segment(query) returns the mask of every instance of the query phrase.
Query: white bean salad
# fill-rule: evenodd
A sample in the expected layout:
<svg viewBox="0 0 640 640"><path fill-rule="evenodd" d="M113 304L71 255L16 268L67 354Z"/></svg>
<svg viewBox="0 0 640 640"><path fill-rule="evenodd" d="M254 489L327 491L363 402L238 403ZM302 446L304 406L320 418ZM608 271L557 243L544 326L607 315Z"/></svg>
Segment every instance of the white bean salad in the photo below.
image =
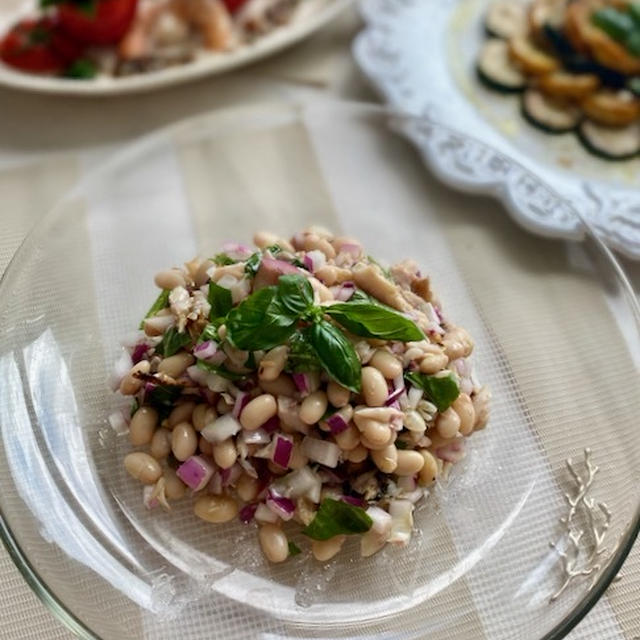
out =
<svg viewBox="0 0 640 640"><path fill-rule="evenodd" d="M278 564L301 550L289 537L297 524L317 561L326 561L338 553L348 535L360 535L361 556L371 556L388 543L406 546L412 534L414 505L428 493L428 487L464 457L465 439L488 423L490 391L477 383L469 358L474 342L465 330L452 324L444 315L427 277L421 274L415 262L406 260L387 269L365 253L358 241L313 226L287 240L263 231L254 235L255 248L228 242L212 259L197 259L157 274L154 282L162 290L116 367L115 389L133 399L133 407L109 416L112 427L127 430L133 450L123 460L127 472L142 484L145 507L170 509L170 503L190 495L195 516L215 525L237 519L257 528L260 545L267 560Z"/></svg>

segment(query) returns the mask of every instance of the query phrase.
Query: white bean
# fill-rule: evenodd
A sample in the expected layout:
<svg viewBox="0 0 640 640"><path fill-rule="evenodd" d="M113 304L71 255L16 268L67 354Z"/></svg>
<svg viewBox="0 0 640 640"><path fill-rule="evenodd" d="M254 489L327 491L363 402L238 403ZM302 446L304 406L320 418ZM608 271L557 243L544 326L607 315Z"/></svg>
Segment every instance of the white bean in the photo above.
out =
<svg viewBox="0 0 640 640"><path fill-rule="evenodd" d="M334 407L339 408L346 406L350 400L350 390L332 380L328 383L327 392L329 401Z"/></svg>
<svg viewBox="0 0 640 640"><path fill-rule="evenodd" d="M459 430L462 435L467 436L471 434L473 430L476 417L474 407L470 397L467 394L461 393L455 401L453 402L452 407L460 418L460 425Z"/></svg>
<svg viewBox="0 0 640 640"><path fill-rule="evenodd" d="M159 429L154 434L151 440L150 447L150 452L153 457L159 460L166 458L171 451L171 433L165 429Z"/></svg>
<svg viewBox="0 0 640 640"><path fill-rule="evenodd" d="M251 502L256 498L259 487L259 483L257 479L245 473L243 473L238 480L236 486L236 490L239 498L245 502Z"/></svg>
<svg viewBox="0 0 640 640"><path fill-rule="evenodd" d="M261 526L259 533L259 541L264 554L270 562L277 563L285 561L289 554L288 541L286 535L278 526L268 523Z"/></svg>
<svg viewBox="0 0 640 640"><path fill-rule="evenodd" d="M403 369L402 363L391 353L384 349L377 349L370 362L371 366L372 366L379 370L386 379L392 379L402 375Z"/></svg>
<svg viewBox="0 0 640 640"><path fill-rule="evenodd" d="M424 465L424 458L418 451L410 450L397 450L397 466L394 472L399 476L412 476L420 471Z"/></svg>
<svg viewBox="0 0 640 640"><path fill-rule="evenodd" d="M266 353L260 362L258 373L258 376L261 381L274 381L283 371L288 353L288 347L285 345L281 345L272 349Z"/></svg>
<svg viewBox="0 0 640 640"><path fill-rule="evenodd" d="M237 452L236 447L232 438L229 438L212 446L214 462L223 469L227 469L234 465L237 458Z"/></svg>
<svg viewBox="0 0 640 640"><path fill-rule="evenodd" d="M277 396L283 395L289 397L294 395L296 391L296 387L291 377L285 374L280 374L274 381L266 380L260 380L260 388L267 393Z"/></svg>
<svg viewBox="0 0 640 640"><path fill-rule="evenodd" d="M326 540L313 540L311 547L312 553L316 560L323 562L327 561L336 555L341 549L346 539L346 535L338 535Z"/></svg>
<svg viewBox="0 0 640 640"><path fill-rule="evenodd" d="M419 473L419 484L422 486L428 486L434 482L438 475L438 469L439 467L438 462L434 455L429 451L424 449L419 451L424 460L424 463Z"/></svg>
<svg viewBox="0 0 640 640"><path fill-rule="evenodd" d="M195 453L198 447L198 438L195 430L190 423L184 422L179 424L173 429L171 443L172 447L172 451L177 460L184 461Z"/></svg>
<svg viewBox="0 0 640 640"><path fill-rule="evenodd" d="M165 481L165 494L167 498L175 500L183 497L186 491L186 486L176 474L175 470L169 468L165 470L163 477Z"/></svg>
<svg viewBox="0 0 640 640"><path fill-rule="evenodd" d="M222 496L206 495L197 499L194 505L194 512L196 516L210 523L223 523L231 520L238 514L238 506L235 500L228 496Z"/></svg>
<svg viewBox="0 0 640 640"><path fill-rule="evenodd" d="M188 401L176 406L171 412L168 418L168 424L170 427L174 427L181 422L190 422L196 405L194 401ZM199 405L203 407L207 405Z"/></svg>
<svg viewBox="0 0 640 640"><path fill-rule="evenodd" d="M153 457L146 453L140 452L134 452L127 455L124 459L124 464L125 468L130 475L144 484L149 485L153 484L162 476L162 469L159 463Z"/></svg>
<svg viewBox="0 0 640 640"><path fill-rule="evenodd" d="M452 438L458 433L461 423L460 418L453 408L449 407L437 417L435 424L438 434L444 438Z"/></svg>
<svg viewBox="0 0 640 640"><path fill-rule="evenodd" d="M382 407L388 396L388 387L385 378L379 370L370 366L362 367L362 394L367 405L371 407Z"/></svg>
<svg viewBox="0 0 640 640"><path fill-rule="evenodd" d="M148 374L150 371L150 362L143 360L134 365L131 369L128 374L125 375L121 381L119 390L122 395L135 395L140 389L142 387L143 381L135 377L135 373L141 373Z"/></svg>
<svg viewBox="0 0 640 640"><path fill-rule="evenodd" d="M320 420L327 410L328 403L327 394L323 391L316 391L307 396L302 402L299 411L299 416L302 421L309 425L314 424Z"/></svg>
<svg viewBox="0 0 640 640"><path fill-rule="evenodd" d="M353 425L351 424L344 430L333 437L337 445L344 451L349 451L355 449L360 443L360 439L358 429Z"/></svg>
<svg viewBox="0 0 640 640"><path fill-rule="evenodd" d="M181 352L169 357L163 359L158 366L158 371L167 375L175 379L183 375L187 368L195 362L195 358L190 354L185 352Z"/></svg>
<svg viewBox="0 0 640 640"><path fill-rule="evenodd" d="M151 441L157 426L159 418L158 413L153 407L143 406L136 411L130 422L129 437L130 441L133 446L139 446L149 444Z"/></svg>
<svg viewBox="0 0 640 640"><path fill-rule="evenodd" d="M269 394L262 394L249 402L245 407L240 416L240 421L243 428L247 430L256 430L269 419L277 414L277 404L275 398Z"/></svg>
<svg viewBox="0 0 640 640"><path fill-rule="evenodd" d="M184 276L178 269L171 269L158 272L155 276L154 279L155 284L160 288L166 290L171 290L179 286L186 286L186 281Z"/></svg>
<svg viewBox="0 0 640 640"><path fill-rule="evenodd" d="M375 465L384 473L390 474L396 470L398 462L397 456L398 451L394 445L390 445L382 449L371 451L371 457Z"/></svg>

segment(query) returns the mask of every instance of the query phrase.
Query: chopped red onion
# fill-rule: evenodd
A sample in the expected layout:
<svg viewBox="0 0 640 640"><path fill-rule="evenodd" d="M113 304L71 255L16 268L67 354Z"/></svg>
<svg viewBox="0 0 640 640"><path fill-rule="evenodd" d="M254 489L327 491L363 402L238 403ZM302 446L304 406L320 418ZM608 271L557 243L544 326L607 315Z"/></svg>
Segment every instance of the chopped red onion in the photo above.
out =
<svg viewBox="0 0 640 640"><path fill-rule="evenodd" d="M253 519L257 509L259 505L255 504L248 504L243 507L239 510L238 516L241 522L247 524Z"/></svg>
<svg viewBox="0 0 640 640"><path fill-rule="evenodd" d="M269 434L275 431L280 428L280 421L278 415L270 417L266 422L262 424L260 428L264 431Z"/></svg>
<svg viewBox="0 0 640 640"><path fill-rule="evenodd" d="M276 434L275 439L275 443L271 460L276 464L284 468L288 467L291 457L293 449L293 441L291 437L283 434Z"/></svg>
<svg viewBox="0 0 640 640"><path fill-rule="evenodd" d="M300 273L299 269L293 265L285 261L263 256L259 267L253 282L253 289L255 291L267 286L277 285L279 277L283 275Z"/></svg>
<svg viewBox="0 0 640 640"><path fill-rule="evenodd" d="M121 435L128 432L128 423L126 417L125 419L124 410L118 410L109 415L108 420L109 424L116 434Z"/></svg>
<svg viewBox="0 0 640 640"><path fill-rule="evenodd" d="M149 345L143 342L137 344L134 349L131 355L132 364L136 364L142 360L146 354L149 349Z"/></svg>
<svg viewBox="0 0 640 640"><path fill-rule="evenodd" d="M193 365L187 368L186 372L190 379L202 386L206 386L207 381L208 373L196 365Z"/></svg>
<svg viewBox="0 0 640 640"><path fill-rule="evenodd" d="M363 507L367 504L364 499L353 496L346 495L342 495L340 499L344 502L358 507Z"/></svg>
<svg viewBox="0 0 640 640"><path fill-rule="evenodd" d="M119 387L122 380L129 372L133 365L132 358L126 350L123 350L120 356L114 364L113 372L110 381L110 385L113 391L116 391Z"/></svg>
<svg viewBox="0 0 640 640"><path fill-rule="evenodd" d="M222 252L226 254L230 259L238 261L242 261L251 256L252 254L252 249L248 246L244 244L228 241L230 242L225 242L222 246Z"/></svg>
<svg viewBox="0 0 640 640"><path fill-rule="evenodd" d="M255 519L261 522L274 523L278 522L278 515L273 511L267 507L264 503L259 503L254 514Z"/></svg>
<svg viewBox="0 0 640 640"><path fill-rule="evenodd" d="M241 466L245 473L251 477L256 479L258 478L258 474L256 470L252 464L247 460L243 458L238 459L238 464Z"/></svg>
<svg viewBox="0 0 640 640"><path fill-rule="evenodd" d="M400 476L397 481L397 485L399 489L400 489L404 492L410 492L416 489L417 485L415 476Z"/></svg>
<svg viewBox="0 0 640 640"><path fill-rule="evenodd" d="M145 486L143 489L143 504L149 511L159 506L159 502L157 498L153 496L155 490L155 486Z"/></svg>
<svg viewBox="0 0 640 640"><path fill-rule="evenodd" d="M313 438L309 436L305 436L302 443L302 451L308 458L334 469L337 465L341 454L341 450L336 444L329 441Z"/></svg>
<svg viewBox="0 0 640 640"><path fill-rule="evenodd" d="M242 429L241 425L235 417L230 413L221 416L211 423L207 425L202 429L201 434L206 440L212 443L219 443L237 434Z"/></svg>
<svg viewBox="0 0 640 640"><path fill-rule="evenodd" d="M310 386L308 375L307 373L293 373L292 378L299 392L303 395L308 395L310 392Z"/></svg>
<svg viewBox="0 0 640 640"><path fill-rule="evenodd" d="M194 491L198 491L204 488L210 481L214 473L214 466L202 456L191 456L182 464L177 469L176 474L184 483Z"/></svg>
<svg viewBox="0 0 640 640"><path fill-rule="evenodd" d="M347 253L351 255L355 258L357 258L361 255L362 249L360 245L355 243L342 243L339 248L338 253Z"/></svg>
<svg viewBox="0 0 640 640"><path fill-rule="evenodd" d="M271 437L264 429L260 428L254 431L248 431L244 430L240 433L239 437L239 441L243 442L247 444L267 444L271 441Z"/></svg>
<svg viewBox="0 0 640 640"><path fill-rule="evenodd" d="M352 282L345 282L340 285L333 288L332 291L335 289L334 294L334 299L345 302L351 299L351 298L355 292L355 284Z"/></svg>
<svg viewBox="0 0 640 640"><path fill-rule="evenodd" d="M248 404L250 400L250 394L244 391L239 391L236 396L234 406L232 412L233 418L239 419L243 409Z"/></svg>
<svg viewBox="0 0 640 640"><path fill-rule="evenodd" d="M271 490L269 490L266 501L266 506L280 518L285 521L292 519L295 511L295 505L293 501L288 498L279 495Z"/></svg>
<svg viewBox="0 0 640 640"><path fill-rule="evenodd" d="M331 431L332 435L337 435L341 433L346 430L349 426L348 422L340 412L336 412L327 418L326 422L329 427Z"/></svg>
<svg viewBox="0 0 640 640"><path fill-rule="evenodd" d="M317 250L311 250L304 255L303 262L308 269L312 272L314 272L326 264L326 258L325 254L321 251Z"/></svg>
<svg viewBox="0 0 640 640"><path fill-rule="evenodd" d="M405 392L404 386L396 389L390 393L386 400L384 404L386 406L396 405L398 400Z"/></svg>
<svg viewBox="0 0 640 640"><path fill-rule="evenodd" d="M193 350L193 355L198 359L207 360L214 356L218 351L218 346L216 342L212 340L207 340L200 343L195 346Z"/></svg>
<svg viewBox="0 0 640 640"><path fill-rule="evenodd" d="M235 464L230 467L226 469L221 469L220 472L223 487L230 486L235 486L238 480L242 473L242 468L239 464Z"/></svg>

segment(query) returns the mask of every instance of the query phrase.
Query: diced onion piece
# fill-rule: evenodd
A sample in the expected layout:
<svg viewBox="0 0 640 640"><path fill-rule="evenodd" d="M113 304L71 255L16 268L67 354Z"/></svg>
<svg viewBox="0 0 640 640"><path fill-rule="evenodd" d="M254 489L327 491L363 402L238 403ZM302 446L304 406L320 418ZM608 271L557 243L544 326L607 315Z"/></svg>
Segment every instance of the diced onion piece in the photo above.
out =
<svg viewBox="0 0 640 640"><path fill-rule="evenodd" d="M422 398L424 391L416 387L410 387L408 393L408 405L410 409L415 409Z"/></svg>
<svg viewBox="0 0 640 640"><path fill-rule="evenodd" d="M337 285L331 288L331 290L336 300L344 302L350 300L354 293L356 288L354 282L345 282L340 285Z"/></svg>
<svg viewBox="0 0 640 640"><path fill-rule="evenodd" d="M308 394L310 389L308 378L306 373L293 373L292 378L299 392L304 395Z"/></svg>
<svg viewBox="0 0 640 640"><path fill-rule="evenodd" d="M113 391L115 391L119 388L121 380L128 374L133 365L132 358L126 350L123 350L121 354L114 364L113 372L110 381L110 385Z"/></svg>
<svg viewBox="0 0 640 640"><path fill-rule="evenodd" d="M241 425L238 421L232 414L228 413L219 417L213 422L207 425L202 429L201 434L206 440L212 443L219 443L237 434L242 429Z"/></svg>
<svg viewBox="0 0 640 640"><path fill-rule="evenodd" d="M328 418L327 418L326 422L330 429L333 435L337 435L343 432L348 428L349 424L344 417L340 412L336 412Z"/></svg>
<svg viewBox="0 0 640 640"><path fill-rule="evenodd" d="M243 430L239 436L239 441L243 442L247 444L268 444L271 440L270 436L264 429L260 428L254 431L247 431Z"/></svg>
<svg viewBox="0 0 640 640"><path fill-rule="evenodd" d="M246 524L250 522L254 518L258 505L256 504L248 504L241 508L238 514L240 521Z"/></svg>
<svg viewBox="0 0 640 640"><path fill-rule="evenodd" d="M306 435L302 442L302 451L308 458L331 468L335 468L337 466L341 452L340 448L334 443L328 441L316 439Z"/></svg>
<svg viewBox="0 0 640 640"><path fill-rule="evenodd" d="M362 247L360 245L353 243L342 243L339 248L339 253L349 253L352 257L357 259L361 255L362 251Z"/></svg>
<svg viewBox="0 0 640 640"><path fill-rule="evenodd" d="M274 439L275 441L274 447L271 459L276 464L284 468L288 467L291 457L293 449L293 441L291 437L283 434L277 434Z"/></svg>
<svg viewBox="0 0 640 640"><path fill-rule="evenodd" d="M367 504L363 499L353 496L345 495L340 496L340 500L348 504L359 507L363 507Z"/></svg>
<svg viewBox="0 0 640 640"><path fill-rule="evenodd" d="M226 289L230 289L238 283L238 279L230 274L225 274L215 283L221 287Z"/></svg>
<svg viewBox="0 0 640 640"><path fill-rule="evenodd" d="M215 472L213 475L209 484L209 488L210 492L216 495L221 495L223 490L222 481L222 477L219 472Z"/></svg>
<svg viewBox="0 0 640 640"><path fill-rule="evenodd" d="M254 516L256 520L265 523L274 523L278 522L278 515L268 508L264 503L260 503L257 507L255 511Z"/></svg>
<svg viewBox="0 0 640 640"><path fill-rule="evenodd" d="M390 392L390 393L385 402L385 406L391 406L395 404L398 400L405 392L404 387L400 387Z"/></svg>
<svg viewBox="0 0 640 640"><path fill-rule="evenodd" d="M128 432L128 424L123 412L119 410L120 411L116 411L109 415L108 420L109 424L116 434L121 435Z"/></svg>
<svg viewBox="0 0 640 640"><path fill-rule="evenodd" d="M447 462L456 463L462 460L465 456L464 442L462 437L452 442L436 448L435 453L437 457Z"/></svg>
<svg viewBox="0 0 640 640"><path fill-rule="evenodd" d="M400 490L404 492L411 492L415 490L417 486L417 482L415 476L399 476L397 480L397 485Z"/></svg>
<svg viewBox="0 0 640 640"><path fill-rule="evenodd" d="M232 412L233 418L239 419L243 409L248 404L250 400L250 394L244 391L239 391L236 396L234 406Z"/></svg>
<svg viewBox="0 0 640 640"><path fill-rule="evenodd" d="M134 348L131 354L131 360L133 364L136 364L142 360L146 354L149 349L150 348L148 344L144 342L139 342Z"/></svg>
<svg viewBox="0 0 640 640"><path fill-rule="evenodd" d="M298 498L304 496L316 504L320 502L320 497L322 486L321 478L310 467L306 466L277 479L271 486L280 495L292 498Z"/></svg>
<svg viewBox="0 0 640 640"><path fill-rule="evenodd" d="M159 506L159 502L158 498L154 496L155 490L155 485L151 485L143 487L143 504L149 511Z"/></svg>
<svg viewBox="0 0 640 640"><path fill-rule="evenodd" d="M270 418L264 423L261 425L260 429L264 430L268 434L272 433L280 428L280 422L279 417L276 415Z"/></svg>
<svg viewBox="0 0 640 640"><path fill-rule="evenodd" d="M210 481L214 473L214 468L210 462L200 456L192 456L177 468L176 474L184 483L194 491L198 491L204 488Z"/></svg>
<svg viewBox="0 0 640 640"><path fill-rule="evenodd" d="M252 253L252 249L248 246L244 244L233 242L225 242L222 246L222 252L233 260L238 261L246 260Z"/></svg>
<svg viewBox="0 0 640 640"><path fill-rule="evenodd" d="M209 374L205 371L196 365L193 365L188 367L186 371L189 378L198 384L203 386L207 386L207 379Z"/></svg>
<svg viewBox="0 0 640 640"><path fill-rule="evenodd" d="M237 463L226 469L221 469L220 472L223 487L230 486L234 486L242 473L243 468Z"/></svg>
<svg viewBox="0 0 640 640"><path fill-rule="evenodd" d="M386 538L390 534L392 526L392 516L387 511L375 506L370 506L366 511L367 515L372 519L372 524L370 531Z"/></svg>
<svg viewBox="0 0 640 640"><path fill-rule="evenodd" d="M292 519L295 511L295 504L291 499L281 496L271 490L268 493L266 501L266 506L280 518L285 521Z"/></svg>
<svg viewBox="0 0 640 640"><path fill-rule="evenodd" d="M408 543L411 537L413 526L413 513L414 505L408 500L391 500L389 504L389 513L392 519L391 532L387 541L404 546Z"/></svg>

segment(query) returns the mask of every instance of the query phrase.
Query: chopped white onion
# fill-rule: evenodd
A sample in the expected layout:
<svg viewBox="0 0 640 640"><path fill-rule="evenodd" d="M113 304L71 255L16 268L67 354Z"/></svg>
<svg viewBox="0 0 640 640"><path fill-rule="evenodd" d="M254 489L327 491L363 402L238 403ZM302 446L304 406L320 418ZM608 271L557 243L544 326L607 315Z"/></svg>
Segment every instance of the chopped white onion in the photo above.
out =
<svg viewBox="0 0 640 640"><path fill-rule="evenodd" d="M237 434L242 429L241 424L229 413L221 416L211 423L207 425L202 429L201 434L208 442L215 443L219 443Z"/></svg>
<svg viewBox="0 0 640 640"><path fill-rule="evenodd" d="M278 522L279 516L267 507L264 503L260 503L257 508L254 516L257 521L265 523L274 523Z"/></svg>
<svg viewBox="0 0 640 640"><path fill-rule="evenodd" d="M389 513L392 519L391 533L387 541L404 546L408 543L411 537L413 526L413 511L414 507L413 503L408 500L391 500L389 504Z"/></svg>
<svg viewBox="0 0 640 640"><path fill-rule="evenodd" d="M302 442L302 451L308 458L331 468L335 468L337 466L341 453L339 446L332 442L313 438L306 435Z"/></svg>

